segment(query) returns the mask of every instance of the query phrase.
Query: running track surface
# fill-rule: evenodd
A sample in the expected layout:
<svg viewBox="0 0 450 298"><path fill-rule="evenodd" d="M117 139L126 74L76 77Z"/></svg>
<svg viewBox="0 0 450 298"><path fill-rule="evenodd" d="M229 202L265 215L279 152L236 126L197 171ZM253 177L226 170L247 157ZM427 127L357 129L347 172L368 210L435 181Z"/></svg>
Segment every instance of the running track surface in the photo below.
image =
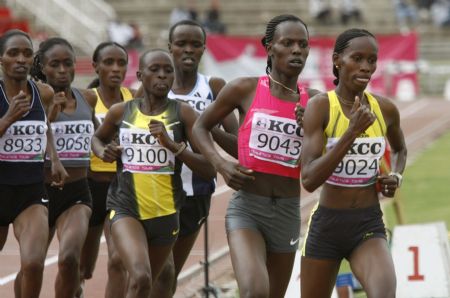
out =
<svg viewBox="0 0 450 298"><path fill-rule="evenodd" d="M442 100L424 99L411 102L396 102L400 111L402 127L405 133L410 159L422 149L450 128L450 102ZM224 218L229 198L232 192L219 177L218 190L213 199L209 220L209 241L210 258L221 256L218 261L213 263L210 267L211 280L218 285L226 275L230 276L232 271L228 253L224 225ZM203 259L204 249L204 240L202 231L197 242L194 247L181 275L185 277L181 280L175 297L190 297L203 286L203 275L201 270L200 263ZM3 250L0 254L0 298L13 298L13 283L15 274L19 268L19 252L17 243L10 228L8 238ZM85 292L85 298L93 298L104 297L104 289L107 275L106 270L107 255L106 244L102 242L96 268L93 278L86 283ZM57 253L58 245L56 240L54 239L49 249L44 275L43 287L41 293L41 298L54 297L54 284L57 268ZM302 224L302 231L304 231L309 213L316 201L318 195L302 192L301 208Z"/></svg>

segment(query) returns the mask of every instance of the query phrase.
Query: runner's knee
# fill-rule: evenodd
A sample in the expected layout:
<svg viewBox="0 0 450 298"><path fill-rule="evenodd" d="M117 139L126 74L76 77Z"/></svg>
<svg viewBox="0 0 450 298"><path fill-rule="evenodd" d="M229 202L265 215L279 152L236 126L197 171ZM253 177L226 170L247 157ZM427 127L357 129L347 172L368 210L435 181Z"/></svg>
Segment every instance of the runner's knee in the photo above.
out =
<svg viewBox="0 0 450 298"><path fill-rule="evenodd" d="M152 280L151 271L147 266L138 265L133 267L131 271L129 272L130 276L130 287L136 291L138 292L145 291L150 291L151 289Z"/></svg>
<svg viewBox="0 0 450 298"><path fill-rule="evenodd" d="M162 285L163 286L168 288L172 288L176 278L175 277L175 270L173 262L171 262L167 261L163 267L163 268L159 276L158 275L158 280Z"/></svg>
<svg viewBox="0 0 450 298"><path fill-rule="evenodd" d="M58 257L58 265L59 269L63 272L74 272L78 270L79 266L79 257L77 257L76 252L67 251L65 252L61 252Z"/></svg>

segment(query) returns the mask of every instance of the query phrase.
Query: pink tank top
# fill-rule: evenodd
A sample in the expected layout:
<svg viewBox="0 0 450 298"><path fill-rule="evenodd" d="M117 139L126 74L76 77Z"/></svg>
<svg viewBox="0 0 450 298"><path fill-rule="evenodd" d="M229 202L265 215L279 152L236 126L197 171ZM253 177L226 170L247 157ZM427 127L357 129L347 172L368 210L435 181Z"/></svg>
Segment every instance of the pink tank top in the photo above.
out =
<svg viewBox="0 0 450 298"><path fill-rule="evenodd" d="M259 78L254 99L238 132L238 156L240 164L255 171L265 173L294 178L298 179L300 175L299 159L302 145L303 132L296 123L295 109L296 103L282 100L271 95L268 76L264 76ZM307 91L298 82L298 88L300 92L300 105L305 108L309 97Z"/></svg>

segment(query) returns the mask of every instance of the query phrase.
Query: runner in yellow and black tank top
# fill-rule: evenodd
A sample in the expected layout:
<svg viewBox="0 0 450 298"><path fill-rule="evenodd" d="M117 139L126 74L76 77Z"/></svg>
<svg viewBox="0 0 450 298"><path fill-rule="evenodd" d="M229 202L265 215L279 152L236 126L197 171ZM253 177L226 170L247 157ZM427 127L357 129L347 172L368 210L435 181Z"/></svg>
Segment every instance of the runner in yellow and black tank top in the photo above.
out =
<svg viewBox="0 0 450 298"><path fill-rule="evenodd" d="M154 116L148 116L139 111L140 98L126 103L123 121L120 127L119 141L123 148L122 159L118 161L117 175L118 179L113 180L108 194L107 209L116 211L124 209L137 219L144 220L176 213L184 195L181 179L181 162L173 156L173 153L159 144L156 138L151 135L148 129L148 124L153 119L163 122L171 138L176 142L180 142L186 139L184 135L184 125L180 122L179 111L180 103L174 100L169 100L166 110L161 114Z"/></svg>
<svg viewBox="0 0 450 298"><path fill-rule="evenodd" d="M384 196L393 197L401 183L401 174L405 168L407 151L403 133L401 128L399 111L393 101L380 95L375 96L365 91L374 75L377 65L379 47L374 35L366 30L353 28L345 31L337 37L332 55L335 90L314 96L308 103L303 120L304 134L302 156L302 184L307 191L312 192L322 185L318 205L313 211L310 217L302 251L301 268L302 273L301 286L301 298L320 298L330 297L342 259L348 260L356 279L360 281L368 297L394 298L396 291L396 281L394 264L389 251L380 203L379 185ZM386 144L388 140L391 149L392 163L392 172L388 174L380 171L379 166Z"/></svg>
<svg viewBox="0 0 450 298"><path fill-rule="evenodd" d="M178 208L179 202L183 196L180 172L182 162L205 179L211 179L216 173L211 164L200 154L196 153L196 144L192 142L192 127L197 118L195 111L186 103L170 101L167 96L174 79L174 72L171 58L167 52L160 50L151 50L141 56L137 75L143 86L143 98L113 105L107 113L104 121L95 133L92 143L93 152L104 161L109 162L120 160L117 175L109 190L107 206L110 211L110 230L114 244L129 275L129 283L127 296L137 296L137 290L142 288L142 297L150 296L152 280L155 280L171 251L179 233ZM118 131L120 146L113 140ZM185 142L190 142L193 151L189 150ZM142 278L142 272L148 272L148 278Z"/></svg>

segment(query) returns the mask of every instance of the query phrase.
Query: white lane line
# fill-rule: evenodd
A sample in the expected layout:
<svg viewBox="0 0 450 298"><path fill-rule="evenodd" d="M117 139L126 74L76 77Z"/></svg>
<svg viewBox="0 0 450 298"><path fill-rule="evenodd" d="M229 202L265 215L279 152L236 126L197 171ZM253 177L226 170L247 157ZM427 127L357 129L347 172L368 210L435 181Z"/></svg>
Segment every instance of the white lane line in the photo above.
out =
<svg viewBox="0 0 450 298"><path fill-rule="evenodd" d="M228 186L227 185L223 185L223 186L218 187L215 191L213 195L213 197L218 196L228 191L232 190L234 189L232 189Z"/></svg>
<svg viewBox="0 0 450 298"><path fill-rule="evenodd" d="M403 109L399 111L400 113L400 118L403 119L407 118L413 115L427 106L431 105L430 101L426 100L420 100L422 101L418 101L413 104L409 105Z"/></svg>
<svg viewBox="0 0 450 298"><path fill-rule="evenodd" d="M414 132L411 136L406 139L406 145L408 146L413 143L419 140L425 136L431 134L431 132L437 129L447 122L449 121L448 115L444 114L442 114L442 116L438 118L431 122L428 122L426 126L423 127L419 130Z"/></svg>

